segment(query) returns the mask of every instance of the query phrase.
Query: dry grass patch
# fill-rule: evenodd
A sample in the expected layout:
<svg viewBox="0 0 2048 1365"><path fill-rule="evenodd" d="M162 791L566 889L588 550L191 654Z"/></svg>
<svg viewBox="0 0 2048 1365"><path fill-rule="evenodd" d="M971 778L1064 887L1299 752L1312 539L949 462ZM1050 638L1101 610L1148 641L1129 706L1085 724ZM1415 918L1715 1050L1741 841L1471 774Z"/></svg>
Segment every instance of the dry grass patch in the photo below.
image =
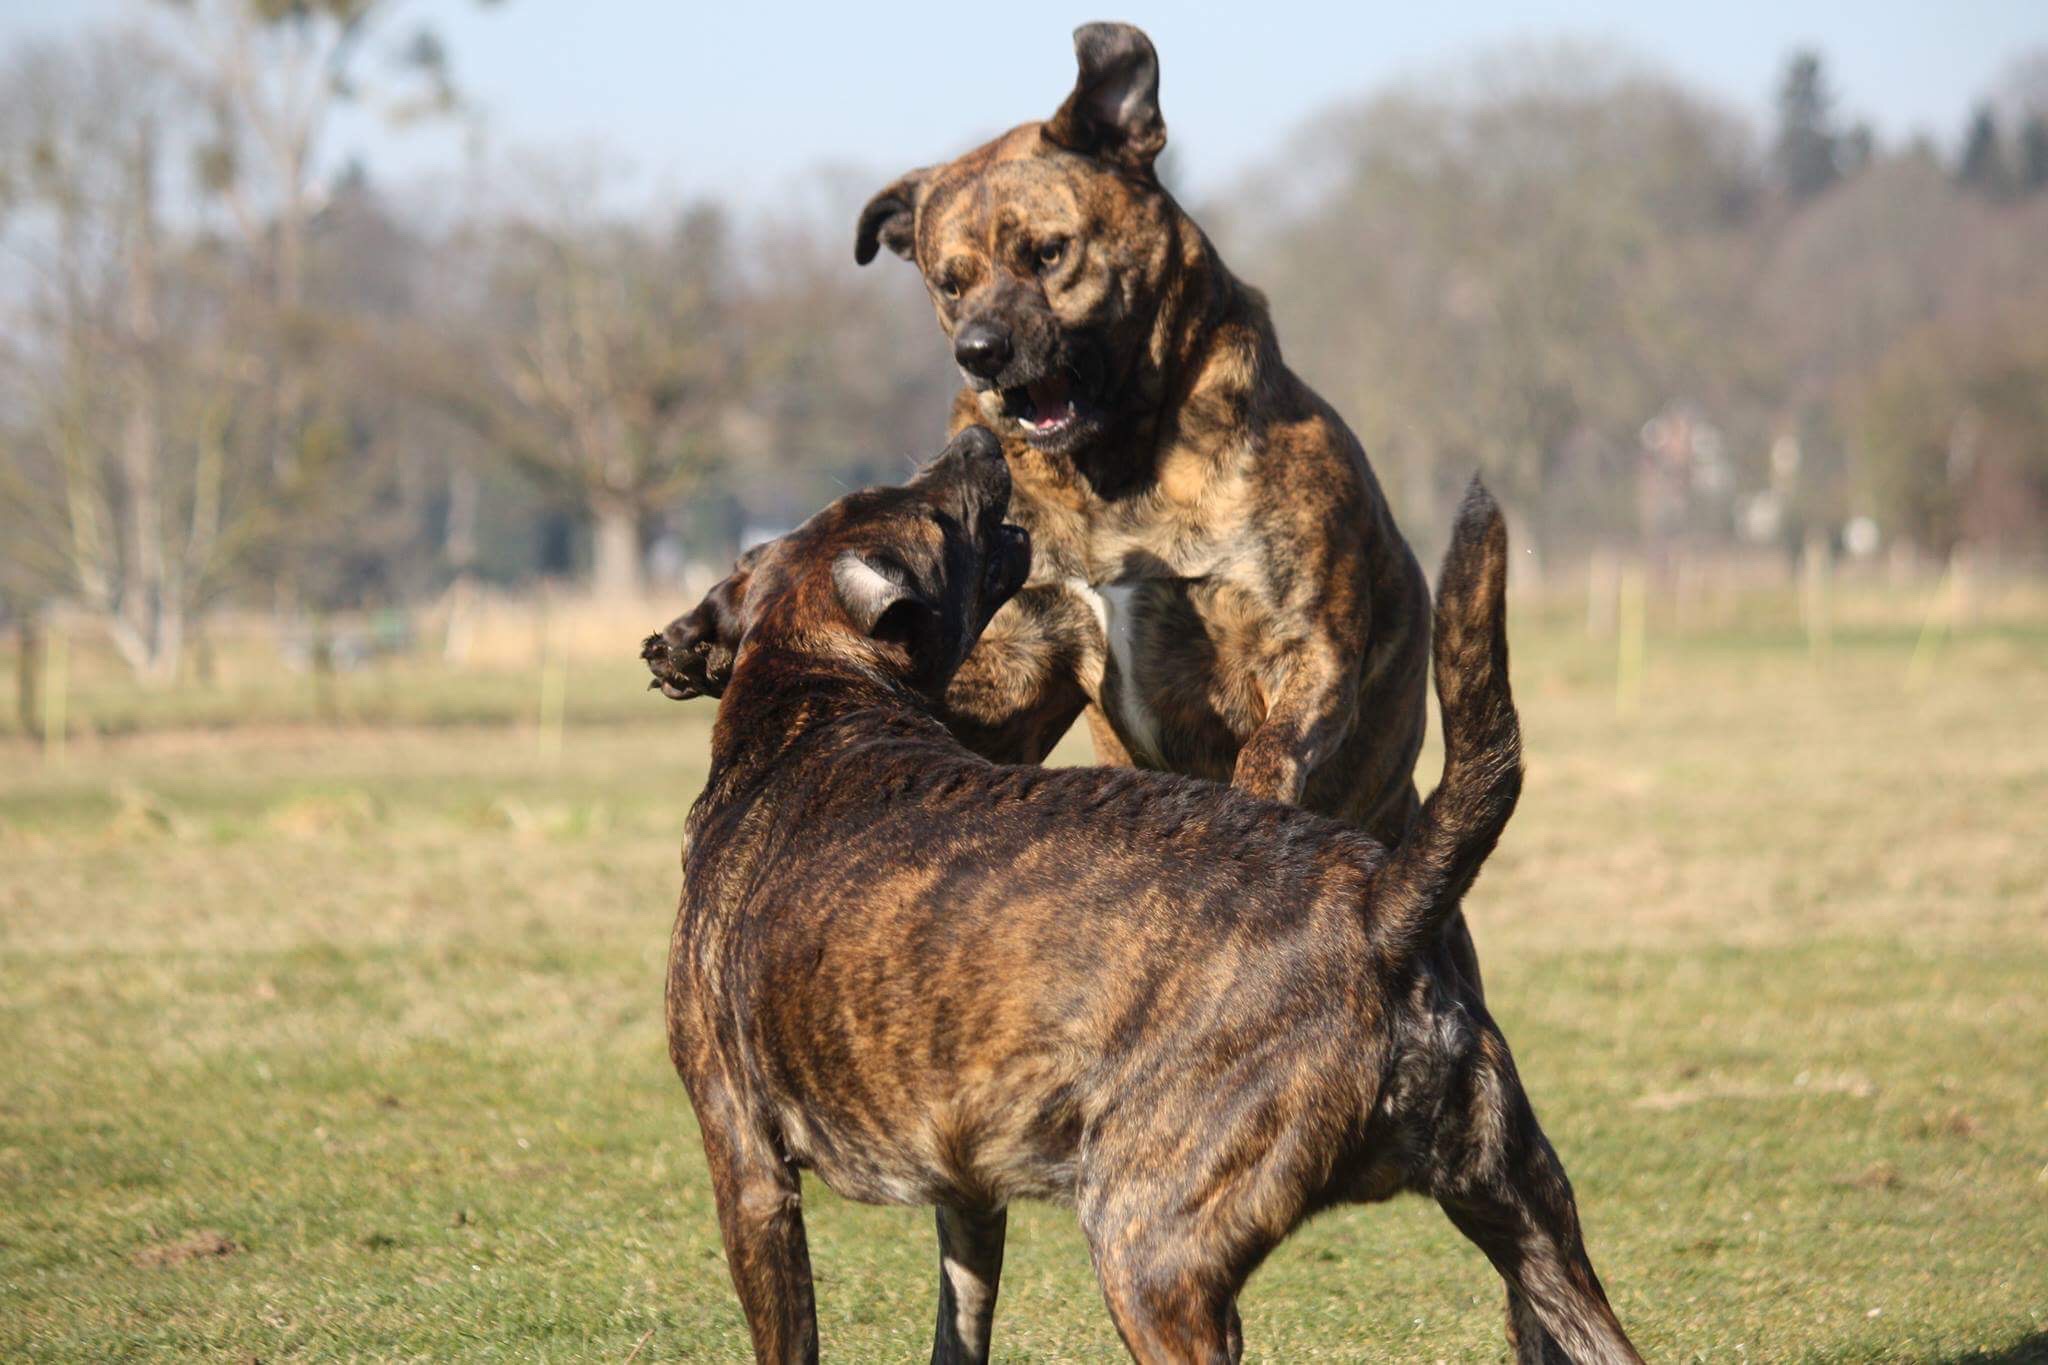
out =
<svg viewBox="0 0 2048 1365"><path fill-rule="evenodd" d="M62 769L12 743L0 768L0 1358L161 1357L735 1360L745 1352L686 1103L663 1056L660 985L683 813L701 780L709 709L634 696L614 723L572 725L557 762L517 723L163 732L76 746ZM1629 1327L1652 1359L2003 1362L2042 1358L2048 1321L2048 839L2048 626L2004 623L1947 644L1924 691L1904 687L1911 628L1845 633L1818 668L1794 628L1654 637L1640 710L1616 715L1611 642L1526 614L1515 637L1533 770L1521 811L1470 905L1493 1003L1577 1186L1595 1255ZM1243 1309L1255 1360L1497 1360L1503 1354L1497 1281L1433 1208L1407 1202L1328 1215L1305 1228L1254 1278ZM926 1214L848 1206L817 1190L808 1209L826 1350L833 1359L902 1360L928 1351L935 1257ZM1069 1214L1033 1207L1016 1212L997 1331L1007 1360L1100 1358L1117 1350Z"/></svg>

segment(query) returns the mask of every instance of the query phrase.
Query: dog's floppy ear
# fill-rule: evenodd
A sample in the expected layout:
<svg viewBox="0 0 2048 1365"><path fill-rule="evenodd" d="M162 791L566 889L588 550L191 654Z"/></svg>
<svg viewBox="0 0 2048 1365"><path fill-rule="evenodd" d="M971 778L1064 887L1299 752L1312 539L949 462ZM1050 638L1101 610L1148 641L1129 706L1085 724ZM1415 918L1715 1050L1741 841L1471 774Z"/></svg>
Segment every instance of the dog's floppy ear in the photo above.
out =
<svg viewBox="0 0 2048 1365"><path fill-rule="evenodd" d="M855 249L856 264L864 266L874 259L880 246L887 246L893 253L906 260L912 259L915 243L914 225L917 202L929 173L929 167L909 172L871 198L863 209L858 219Z"/></svg>
<svg viewBox="0 0 2048 1365"><path fill-rule="evenodd" d="M901 570L848 549L837 556L832 569L834 585L841 602L860 631L869 637L893 639L909 645L926 628L936 611L920 591L905 582Z"/></svg>
<svg viewBox="0 0 2048 1365"><path fill-rule="evenodd" d="M1156 51L1145 33L1131 24L1095 23L1083 25L1073 32L1079 74L1073 90L1045 127L1045 135L1063 148L1100 159L1133 174L1149 177L1154 161L1166 145L1166 129L1158 104L1159 71Z"/></svg>

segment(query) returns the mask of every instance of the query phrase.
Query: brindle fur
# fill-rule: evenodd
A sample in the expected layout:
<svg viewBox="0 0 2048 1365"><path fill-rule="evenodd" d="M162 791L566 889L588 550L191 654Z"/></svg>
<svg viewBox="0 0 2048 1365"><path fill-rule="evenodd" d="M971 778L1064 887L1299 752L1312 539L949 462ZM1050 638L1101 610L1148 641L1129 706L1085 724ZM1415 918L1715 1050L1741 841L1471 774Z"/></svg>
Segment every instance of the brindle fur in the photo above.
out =
<svg viewBox="0 0 2048 1365"><path fill-rule="evenodd" d="M1139 1361L1232 1361L1242 1350L1234 1298L1263 1257L1308 1216L1335 1203L1426 1192L1492 1260L1511 1288L1511 1332L1519 1360L1635 1361L1584 1251L1570 1187L1526 1100L1506 1044L1441 931L1513 808L1522 774L1503 623L1506 537L1498 511L1476 484L1459 516L1437 603L1437 673L1447 741L1443 780L1392 852L1355 828L1236 789L1149 771L994 765L963 748L938 720L938 701L978 633L1022 583L1031 554L1004 518L1012 480L990 433L970 427L910 486L847 497L762 553L738 612L739 644L714 730L710 779L691 813L667 989L670 1050L699 1118L730 1268L761 1360L814 1360L819 1351L799 1193L802 1169L850 1199L938 1205L943 1278L935 1360L986 1359L1008 1203L1036 1197L1076 1208L1114 1324ZM673 667L658 635L646 647L657 672Z"/></svg>
<svg viewBox="0 0 2048 1365"><path fill-rule="evenodd" d="M976 751L1000 761L1038 761L1085 707L1100 759L1217 779L1357 825L1386 842L1399 838L1417 805L1412 776L1425 721L1428 593L1417 563L1395 525L1360 444L1341 419L1284 364L1263 296L1238 280L1152 172L1166 135L1157 100L1158 60L1146 35L1127 25L1091 24L1076 31L1077 85L1051 120L1025 124L949 163L908 173L873 198L858 222L856 257L864 265L885 246L920 267L942 326L961 356L969 336L1000 339L1008 357L985 375L964 367L951 427L985 423L1000 433L1018 492L1013 514L1035 539L1029 587L992 624L945 699L948 725ZM1042 441L1005 410L1004 391L1048 375L1073 374L1088 411L1072 433ZM671 647L683 659L707 622L692 613L670 627Z"/></svg>

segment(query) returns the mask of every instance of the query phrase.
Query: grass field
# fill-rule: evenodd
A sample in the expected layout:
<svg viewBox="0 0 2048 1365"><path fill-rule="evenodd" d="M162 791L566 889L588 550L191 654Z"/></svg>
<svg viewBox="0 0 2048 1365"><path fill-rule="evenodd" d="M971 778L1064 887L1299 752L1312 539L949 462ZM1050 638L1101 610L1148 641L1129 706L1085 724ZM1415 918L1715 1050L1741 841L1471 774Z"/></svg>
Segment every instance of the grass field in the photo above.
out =
<svg viewBox="0 0 2048 1365"><path fill-rule="evenodd" d="M347 684L395 700L374 723L155 729L73 744L61 765L0 739L0 1357L741 1359L746 1338L724 1270L688 1104L664 1056L659 995L681 820L701 779L710 707L648 698L624 666L578 669L559 755L516 719L529 689L500 679L460 724L409 725L404 672ZM1634 1338L1653 1360L2048 1361L2048 619L2020 614L1966 631L1912 669L1912 623L1841 624L1818 658L1789 616L1652 636L1638 701L1617 707L1613 644L1526 612L1516 623L1516 672L1532 765L1523 807L1469 905L1495 1009L1577 1187L1595 1259ZM1301 1231L1253 1280L1243 1303L1249 1357L1263 1361L1502 1359L1498 1281L1431 1206L1410 1201L1328 1215ZM808 1214L827 1358L908 1361L928 1349L937 1259L925 1212L844 1205L813 1183ZM1011 1361L1114 1357L1117 1348L1069 1214L1033 1207L1014 1213L996 1346Z"/></svg>

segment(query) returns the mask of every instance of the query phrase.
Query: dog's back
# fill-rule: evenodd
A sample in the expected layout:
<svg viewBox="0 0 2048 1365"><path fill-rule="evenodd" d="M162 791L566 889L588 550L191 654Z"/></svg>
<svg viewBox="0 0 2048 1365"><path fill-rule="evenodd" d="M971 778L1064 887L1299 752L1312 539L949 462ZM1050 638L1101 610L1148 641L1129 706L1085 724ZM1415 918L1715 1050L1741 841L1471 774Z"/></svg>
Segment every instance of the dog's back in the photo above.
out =
<svg viewBox="0 0 2048 1365"><path fill-rule="evenodd" d="M983 432L904 490L843 499L776 551L744 604L747 626L718 719L711 779L693 812L668 993L671 1050L696 1106L731 1270L761 1359L816 1359L818 1342L796 1172L807 1167L850 1198L937 1205L943 1270L935 1359L986 1359L1008 1202L1038 1196L1075 1206L1117 1328L1139 1359L1234 1359L1241 1344L1234 1298L1261 1258L1318 1207L1412 1190L1433 1195L1507 1278L1512 1328L1522 1359L1634 1360L1585 1254L1570 1191L1453 935L1455 908L1514 807L1521 771L1503 622L1505 539L1498 510L1476 485L1460 517L1437 603L1438 683L1447 734L1444 779L1392 853L1354 829L1232 789L1150 772L999 767L967 754L933 718L934 695L1028 566L1020 533L999 522L1010 492L999 454Z"/></svg>
<svg viewBox="0 0 2048 1365"><path fill-rule="evenodd" d="M892 713L856 686L836 704L801 666L736 678L724 706L811 720L744 793L711 790L693 817L682 934L716 958L722 1003L782 1122L791 1155L849 1198L915 1203L1072 1196L1077 1143L1109 1104L1146 1104L1171 1113L1219 1091L1254 1085L1276 1118L1311 1102L1347 1124L1363 1125L1376 1081L1372 969L1425 943L1440 905L1453 905L1511 810L1520 772L1500 617L1505 548L1493 502L1476 490L1460 519L1440 598L1440 689L1452 738L1444 782L1417 825L1415 839L1394 853L1335 821L1205 782L1136 770L1001 767L972 756L929 720ZM1260 1080L1229 1079L1249 1039L1325 1039L1330 1063Z"/></svg>

